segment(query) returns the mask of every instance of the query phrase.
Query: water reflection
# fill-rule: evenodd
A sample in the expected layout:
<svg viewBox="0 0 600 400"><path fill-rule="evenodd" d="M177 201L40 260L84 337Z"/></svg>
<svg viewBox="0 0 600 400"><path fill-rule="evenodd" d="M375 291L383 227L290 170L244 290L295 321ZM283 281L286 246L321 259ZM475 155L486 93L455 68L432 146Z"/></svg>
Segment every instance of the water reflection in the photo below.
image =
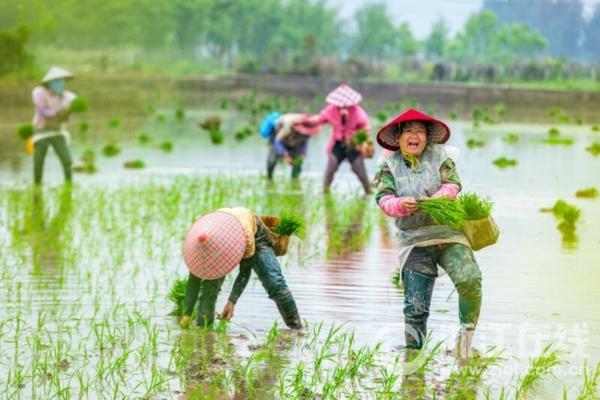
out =
<svg viewBox="0 0 600 400"><path fill-rule="evenodd" d="M338 199L331 195L326 195L325 202L325 230L327 238L327 255L333 256L337 259L347 259L352 253L363 250L370 237L371 231L371 227L367 220L367 209L370 205L367 199L361 197Z"/></svg>

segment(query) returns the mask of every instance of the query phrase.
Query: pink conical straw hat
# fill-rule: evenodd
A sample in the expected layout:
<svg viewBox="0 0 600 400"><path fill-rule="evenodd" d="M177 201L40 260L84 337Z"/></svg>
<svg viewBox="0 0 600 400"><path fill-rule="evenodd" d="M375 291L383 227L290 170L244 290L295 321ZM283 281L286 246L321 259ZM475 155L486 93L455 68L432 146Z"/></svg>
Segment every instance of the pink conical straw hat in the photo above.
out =
<svg viewBox="0 0 600 400"><path fill-rule="evenodd" d="M350 107L359 104L362 100L362 95L354 90L349 86L347 84L343 83L327 95L326 99L326 103L339 107Z"/></svg>
<svg viewBox="0 0 600 400"><path fill-rule="evenodd" d="M246 247L245 233L241 222L233 216L225 212L218 211L204 215L191 225L184 240L183 249L183 255L185 263L192 274L202 279L212 280L223 277L236 267L242 258Z"/></svg>

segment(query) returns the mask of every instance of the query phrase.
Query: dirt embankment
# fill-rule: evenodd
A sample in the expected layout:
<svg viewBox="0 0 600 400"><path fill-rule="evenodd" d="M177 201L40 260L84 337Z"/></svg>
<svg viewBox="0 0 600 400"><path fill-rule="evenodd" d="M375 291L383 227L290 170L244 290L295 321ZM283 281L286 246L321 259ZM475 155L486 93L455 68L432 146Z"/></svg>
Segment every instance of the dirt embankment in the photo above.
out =
<svg viewBox="0 0 600 400"><path fill-rule="evenodd" d="M241 93L254 89L262 93L269 93L285 96L295 96L307 102L325 94L341 82L322 78L263 75L233 75L215 78L205 77L178 78L169 80L152 78L103 78L81 77L73 81L70 87L78 93L86 97L95 113L117 115L137 114L145 111L148 105L161 106L173 106L179 103L186 107L198 107L204 105L208 99L226 95L236 97ZM363 94L371 112L377 111L377 107L389 102L399 102L412 98L425 109L433 105L443 115L453 111L463 118L470 118L473 108L477 106L487 106L493 109L499 102L507 106L506 120L517 122L552 122L549 112L552 107L560 107L567 115L581 119L586 123L600 123L600 91L580 91L513 88L508 86L447 83L394 83L350 81L351 85ZM31 90L35 83L0 85L0 107L9 118L29 118L31 113Z"/></svg>

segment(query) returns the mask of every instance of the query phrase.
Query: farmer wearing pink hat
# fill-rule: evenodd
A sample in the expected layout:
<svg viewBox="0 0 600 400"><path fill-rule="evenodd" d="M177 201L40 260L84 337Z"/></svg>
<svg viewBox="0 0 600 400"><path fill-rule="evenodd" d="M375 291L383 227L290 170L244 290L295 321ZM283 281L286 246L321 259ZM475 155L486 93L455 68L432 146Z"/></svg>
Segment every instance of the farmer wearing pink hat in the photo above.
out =
<svg viewBox="0 0 600 400"><path fill-rule="evenodd" d="M319 124L314 120L310 114L289 114L282 114L278 119L275 127L274 138L267 162L267 177L270 182L272 180L275 167L278 161L283 158L292 167L291 178L295 179L299 178L301 172L303 161L307 151L308 145L308 140L313 136L319 133Z"/></svg>
<svg viewBox="0 0 600 400"><path fill-rule="evenodd" d="M366 111L360 105L363 97L346 84L343 84L328 94L326 98L327 106L314 118L321 124L328 123L332 125L332 134L327 145L328 163L326 169L324 181L324 193L328 192L334 176L342 161L346 159L350 162L352 170L359 179L366 194L370 193L370 185L364 162L364 157L360 150L350 143L350 139L360 131L370 132L370 125Z"/></svg>
<svg viewBox="0 0 600 400"><path fill-rule="evenodd" d="M405 339L407 348L420 349L427 334L426 324L438 265L445 270L454 284L459 298L459 317L461 326L457 339L457 354L463 361L472 355L472 338L479 318L482 297L481 286L482 277L468 240L463 233L444 225L438 225L426 214L419 211L419 200L444 196L454 199L462 187L451 154L453 149L444 145L450 137L450 130L445 123L414 109L410 109L382 127L377 134L377 142L385 149L390 150L382 158L375 178L376 190L375 200L385 214L396 219L400 245L399 257L404 288Z"/></svg>
<svg viewBox="0 0 600 400"><path fill-rule="evenodd" d="M268 295L276 304L284 321L289 328L300 329L302 325L294 299L282 273L273 249L273 244L262 221L250 209L239 208L225 208L204 215L191 226L184 241L184 260L190 271L185 295L183 316L180 322L181 327L188 327L195 306L198 301L196 318L197 326L210 326L214 320L216 301L225 276L239 264L240 269L227 302L220 317L227 320L233 317L235 305L248 283L252 270L256 273Z"/></svg>

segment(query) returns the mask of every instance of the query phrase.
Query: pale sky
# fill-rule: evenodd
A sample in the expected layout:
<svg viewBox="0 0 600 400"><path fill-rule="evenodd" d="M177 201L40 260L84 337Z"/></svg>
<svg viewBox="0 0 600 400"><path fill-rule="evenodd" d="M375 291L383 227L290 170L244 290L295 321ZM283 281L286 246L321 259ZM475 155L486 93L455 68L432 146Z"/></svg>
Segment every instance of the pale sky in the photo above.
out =
<svg viewBox="0 0 600 400"><path fill-rule="evenodd" d="M326 0L327 4L339 10L343 18L351 19L356 11L365 4L382 2L386 4L389 15L397 21L397 25L405 21L409 22L412 31L417 38L422 39L427 36L433 23L443 16L448 23L452 34L456 33L463 25L470 15L479 11L483 5L483 0ZM594 7L600 0L583 0L586 14L591 14Z"/></svg>

